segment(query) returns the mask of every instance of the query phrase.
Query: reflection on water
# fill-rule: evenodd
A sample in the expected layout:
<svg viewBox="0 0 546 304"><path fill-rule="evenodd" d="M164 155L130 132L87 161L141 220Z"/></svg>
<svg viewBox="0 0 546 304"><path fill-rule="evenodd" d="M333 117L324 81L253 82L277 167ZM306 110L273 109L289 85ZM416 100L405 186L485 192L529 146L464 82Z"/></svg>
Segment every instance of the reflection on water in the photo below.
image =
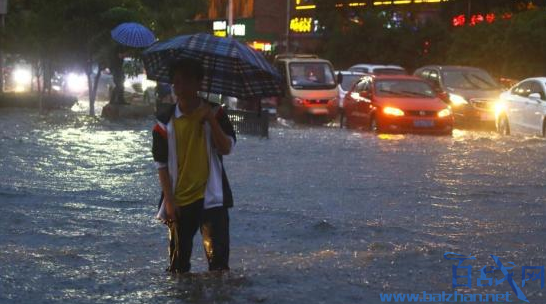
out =
<svg viewBox="0 0 546 304"><path fill-rule="evenodd" d="M401 134L381 134L377 135L377 137L382 140L403 140L405 137L405 135Z"/></svg>
<svg viewBox="0 0 546 304"><path fill-rule="evenodd" d="M231 212L232 234L231 274L208 274L200 239L196 239L193 262L195 274L184 276L169 276L163 271L166 266L166 229L153 219L158 197L158 184L150 153L152 120L112 122L83 116L85 104L72 110L40 116L31 111L3 110L0 119L0 303L213 303L379 303L379 292L451 291L451 262L441 258L445 251L476 255L475 268L490 264L488 254L495 254L519 265L545 265L546 207L546 140L539 138L502 137L490 132L455 131L453 137L402 135L379 135L329 128L284 125L271 129L271 140L240 136L234 155L225 158L237 205ZM545 301L535 283L526 293L531 303ZM509 286L499 285L497 292L511 291Z"/></svg>

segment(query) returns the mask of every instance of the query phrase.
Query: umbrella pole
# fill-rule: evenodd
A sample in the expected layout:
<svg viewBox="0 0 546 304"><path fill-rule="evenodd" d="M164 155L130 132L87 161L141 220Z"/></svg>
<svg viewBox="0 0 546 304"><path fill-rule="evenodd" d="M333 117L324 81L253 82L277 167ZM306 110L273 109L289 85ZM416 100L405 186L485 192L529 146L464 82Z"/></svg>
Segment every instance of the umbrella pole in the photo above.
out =
<svg viewBox="0 0 546 304"><path fill-rule="evenodd" d="M212 84L215 68L216 62L216 58L217 57L213 56L213 60L212 69L211 68L212 75L210 75L210 79L208 84L207 93L207 102L209 102L209 97ZM221 101L220 102L221 104Z"/></svg>

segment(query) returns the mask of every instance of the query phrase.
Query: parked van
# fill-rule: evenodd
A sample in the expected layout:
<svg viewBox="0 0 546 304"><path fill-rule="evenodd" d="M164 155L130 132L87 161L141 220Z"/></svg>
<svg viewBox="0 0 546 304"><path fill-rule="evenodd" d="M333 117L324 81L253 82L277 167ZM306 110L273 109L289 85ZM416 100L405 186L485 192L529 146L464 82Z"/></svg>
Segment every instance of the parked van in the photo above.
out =
<svg viewBox="0 0 546 304"><path fill-rule="evenodd" d="M331 63L327 60L319 58L315 55L282 54L275 57L275 66L283 78L283 86L284 95L279 104L278 111L280 116L297 120L302 120L310 117L323 119L325 121L333 120L336 116L338 111L338 90L333 67Z"/></svg>

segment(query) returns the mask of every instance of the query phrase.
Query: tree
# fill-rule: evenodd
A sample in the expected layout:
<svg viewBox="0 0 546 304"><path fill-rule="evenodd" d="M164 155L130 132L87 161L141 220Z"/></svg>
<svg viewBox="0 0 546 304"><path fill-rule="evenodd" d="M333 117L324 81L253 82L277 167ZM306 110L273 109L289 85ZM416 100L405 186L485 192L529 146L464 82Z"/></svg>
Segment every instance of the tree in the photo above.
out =
<svg viewBox="0 0 546 304"><path fill-rule="evenodd" d="M331 0L317 0L317 18L325 28L323 35L325 36L321 55L331 60L336 66L347 67L356 63L373 63L396 64L401 65L411 70L421 65L444 60L446 47L449 41L448 29L442 22L432 19L422 23L407 17L403 17L395 11L385 11L370 9L354 9L347 5L332 10L339 1Z"/></svg>
<svg viewBox="0 0 546 304"><path fill-rule="evenodd" d="M41 94L51 91L51 80L54 70L79 69L85 71L88 79L90 110L90 115L94 115L94 105L96 97L97 85L101 75L101 71L108 66L108 55L112 53L115 45L110 36L110 32L118 23L141 20L140 16L145 14L145 8L137 1L99 0L53 0L47 1L31 0L13 2L7 24L7 51L16 54L32 63L37 80L38 90Z"/></svg>
<svg viewBox="0 0 546 304"><path fill-rule="evenodd" d="M187 0L182 3L177 0L141 0L143 6L147 12L146 19L151 28L159 39L165 39L180 35L192 33L199 31L204 31L203 25L193 22L195 18L203 15L207 10L208 5L206 0Z"/></svg>
<svg viewBox="0 0 546 304"><path fill-rule="evenodd" d="M546 10L542 9L538 9L515 15L510 24L506 32L506 36L502 41L504 51L504 62L502 72L513 77L527 77L544 75L546 71Z"/></svg>
<svg viewBox="0 0 546 304"><path fill-rule="evenodd" d="M59 59L59 55L61 51L60 42L61 38L59 29L62 22L62 18L55 18L57 11L56 9L61 5L62 0L53 0L46 2L34 0L12 2L9 18L7 18L6 45L6 49L9 53L16 54L30 62L33 68L36 83L40 98L40 105L42 109L43 94L47 93L51 93L51 79L53 74L55 61Z"/></svg>
<svg viewBox="0 0 546 304"><path fill-rule="evenodd" d="M467 26L459 29L455 29L452 33L452 42L450 47L447 51L447 59L450 64L474 66L483 68L497 75L502 74L502 63L504 60L505 45L504 43L506 32L509 27L510 21L498 21L491 24L483 23L472 26Z"/></svg>
<svg viewBox="0 0 546 304"><path fill-rule="evenodd" d="M75 66L84 70L87 76L88 84L90 111L90 115L95 115L94 107L98 85L102 72L110 63L110 56L117 55L116 45L110 36L110 31L120 23L132 21L140 21L140 15L143 14L143 7L138 2L132 1L126 1L119 6L119 1L109 0L81 0L77 1L68 1L65 9L66 17L63 26L64 45L69 49L71 53L68 58L72 61ZM88 12L96 12L91 14Z"/></svg>
<svg viewBox="0 0 546 304"><path fill-rule="evenodd" d="M499 76L515 78L523 78L532 76L543 75L546 71L546 21L544 17L546 10L538 9L514 14L510 20L500 20L490 24L484 23L455 30L453 34L453 42L447 52L448 61L453 64L460 64L481 67Z"/></svg>

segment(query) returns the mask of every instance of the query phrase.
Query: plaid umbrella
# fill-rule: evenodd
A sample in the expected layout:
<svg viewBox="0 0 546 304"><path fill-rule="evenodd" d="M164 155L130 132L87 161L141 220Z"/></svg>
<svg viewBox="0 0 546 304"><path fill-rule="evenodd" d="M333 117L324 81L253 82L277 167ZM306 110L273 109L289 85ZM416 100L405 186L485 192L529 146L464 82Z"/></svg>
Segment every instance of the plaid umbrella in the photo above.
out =
<svg viewBox="0 0 546 304"><path fill-rule="evenodd" d="M146 27L138 23L123 23L119 25L111 31L111 37L119 43L127 46L140 48L144 47L148 47L154 43L156 39L152 31Z"/></svg>
<svg viewBox="0 0 546 304"><path fill-rule="evenodd" d="M271 66L259 52L231 38L222 38L200 33L200 34L180 36L155 44L143 52L143 59L148 79L170 83L169 71L171 64L182 58L192 58L200 61L204 67L205 75L201 89L206 92L226 95L248 100L256 98L279 96L281 92L280 85L280 77L276 70Z"/></svg>

